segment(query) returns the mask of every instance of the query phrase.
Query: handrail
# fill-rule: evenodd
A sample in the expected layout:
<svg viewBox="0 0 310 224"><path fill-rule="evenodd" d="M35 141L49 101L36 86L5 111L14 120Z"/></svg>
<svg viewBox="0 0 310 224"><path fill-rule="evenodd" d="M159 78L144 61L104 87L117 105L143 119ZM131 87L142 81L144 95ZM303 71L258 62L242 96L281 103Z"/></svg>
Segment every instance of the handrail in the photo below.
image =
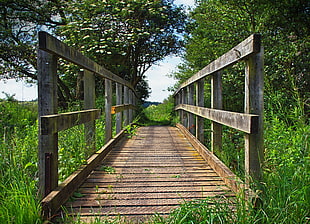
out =
<svg viewBox="0 0 310 224"><path fill-rule="evenodd" d="M134 89L130 82L126 81L98 64L85 56L83 54L62 42L56 38L47 33L43 31L39 31L39 49L43 50L71 62L84 68L102 77L121 84L128 87L134 91Z"/></svg>
<svg viewBox="0 0 310 224"><path fill-rule="evenodd" d="M45 32L39 32L38 61L38 90L39 124L39 192L41 197L45 197L58 187L58 132L80 124L85 124L85 133L86 145L94 150L96 149L95 142L95 120L99 118L101 113L100 109L95 109L95 75L105 79L105 140L107 144L112 137L112 116L111 112L112 104L112 82L116 82L116 107L124 103L131 106L124 108L125 110L116 114L116 134L121 133L121 129L132 122L134 114L133 110L136 102L134 87L127 81L114 74L69 46ZM71 62L83 68L84 88L84 110L60 114L58 114L57 79L57 61L59 57ZM69 190L74 190L74 187Z"/></svg>
<svg viewBox="0 0 310 224"><path fill-rule="evenodd" d="M204 118L211 120L211 149L212 153L216 149L221 150L222 146L222 125L226 125L244 132L245 138L245 162L246 182L249 183L251 179L261 180L261 165L263 161L263 49L261 45L261 38L260 34L253 34L226 53L211 63L180 85L174 94L175 102L175 108L179 113L181 124L193 134L195 134L197 139L204 143ZM245 74L245 113L239 113L222 110L222 88L221 71L240 61L246 61ZM211 108L204 108L204 78L211 75Z"/></svg>

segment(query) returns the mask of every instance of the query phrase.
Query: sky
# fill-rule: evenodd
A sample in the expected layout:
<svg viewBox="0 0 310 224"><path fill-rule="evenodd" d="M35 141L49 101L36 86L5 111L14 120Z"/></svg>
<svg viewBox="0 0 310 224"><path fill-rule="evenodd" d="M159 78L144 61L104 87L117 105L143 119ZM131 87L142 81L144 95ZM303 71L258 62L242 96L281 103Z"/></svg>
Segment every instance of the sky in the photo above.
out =
<svg viewBox="0 0 310 224"><path fill-rule="evenodd" d="M147 100L148 101L157 102L161 102L173 93L167 91L167 88L174 85L176 81L172 78L169 78L168 75L175 71L178 64L181 63L181 59L175 56L171 56L166 58L161 62L157 65L152 66L146 73L147 79L152 92ZM37 99L37 85L35 84L30 85L24 82L17 82L12 79L7 81L0 80L0 98L5 98L6 96L2 93L4 92L10 95L14 95L14 98L21 101L29 101ZM175 4L182 4L185 6L193 6L195 0L175 0Z"/></svg>

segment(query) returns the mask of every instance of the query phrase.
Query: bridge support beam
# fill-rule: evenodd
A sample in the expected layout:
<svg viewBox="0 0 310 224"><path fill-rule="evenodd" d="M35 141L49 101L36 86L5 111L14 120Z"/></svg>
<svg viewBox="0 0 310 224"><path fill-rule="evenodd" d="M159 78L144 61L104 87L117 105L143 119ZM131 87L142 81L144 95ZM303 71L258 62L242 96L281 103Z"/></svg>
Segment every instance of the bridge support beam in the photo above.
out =
<svg viewBox="0 0 310 224"><path fill-rule="evenodd" d="M51 54L39 49L38 52L38 100L39 128L41 128L41 122L40 117L46 115L51 115L57 113L57 106L58 102L57 97L57 57ZM39 193L41 197L45 196L58 186L58 134L41 135L41 130L39 130L39 150L38 154L39 162L38 160L39 172Z"/></svg>

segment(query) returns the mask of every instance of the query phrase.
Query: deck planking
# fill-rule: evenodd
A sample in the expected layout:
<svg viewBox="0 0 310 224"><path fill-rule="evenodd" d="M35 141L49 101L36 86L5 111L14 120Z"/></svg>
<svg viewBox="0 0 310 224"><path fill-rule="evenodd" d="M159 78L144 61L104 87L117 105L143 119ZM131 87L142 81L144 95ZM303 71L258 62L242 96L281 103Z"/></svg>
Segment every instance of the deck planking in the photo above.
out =
<svg viewBox="0 0 310 224"><path fill-rule="evenodd" d="M80 197L75 198L64 205L71 216L78 215L82 221L90 221L100 217L114 217L120 215L126 217L135 222L139 222L144 220L149 216L156 213L166 216L181 203L188 200L201 199L214 196L225 197L234 197L233 192L226 186L224 182L199 154L177 128L165 126L152 126L148 127L139 127L137 136L130 139L125 139L114 146L114 147L98 167L92 172L79 189Z"/></svg>

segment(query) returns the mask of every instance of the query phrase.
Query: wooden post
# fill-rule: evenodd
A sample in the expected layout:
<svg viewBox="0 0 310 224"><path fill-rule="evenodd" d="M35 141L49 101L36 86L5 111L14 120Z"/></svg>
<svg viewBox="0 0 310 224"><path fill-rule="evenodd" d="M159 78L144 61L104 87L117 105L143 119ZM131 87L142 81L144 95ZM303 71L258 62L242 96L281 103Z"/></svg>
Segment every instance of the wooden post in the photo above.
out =
<svg viewBox="0 0 310 224"><path fill-rule="evenodd" d="M183 104L184 102L184 93L182 88L178 94L179 94L179 100L180 104ZM180 117L180 122L184 127L184 115L185 111L181 110L180 111L180 115L179 113Z"/></svg>
<svg viewBox="0 0 310 224"><path fill-rule="evenodd" d="M39 166L39 192L41 197L45 196L58 186L58 134L42 135L40 129L41 125L41 121L40 117L46 115L57 114L57 106L58 102L57 97L57 57L53 55L42 50L38 50L38 103L39 125L39 150L38 154L39 160L38 162Z"/></svg>
<svg viewBox="0 0 310 224"><path fill-rule="evenodd" d="M263 87L264 83L263 78L264 78L263 63L263 48L261 48L260 52L252 56L246 61L245 78L245 113L254 114L259 115L258 126L258 132L255 134L245 134L245 167L247 178L248 176L247 183L251 181L250 177L255 180L259 180L262 178L261 171L261 165L263 162L264 157L263 152L263 112L264 108L263 101Z"/></svg>
<svg viewBox="0 0 310 224"><path fill-rule="evenodd" d="M196 106L204 107L204 79L197 81L196 84ZM200 117L201 116L196 116L196 137L200 142L204 143L204 118Z"/></svg>
<svg viewBox="0 0 310 224"><path fill-rule="evenodd" d="M123 99L122 90L122 85L118 83L116 83L116 105L121 105L123 100L121 99ZM116 113L116 134L118 134L122 129L122 112L118 112L120 113Z"/></svg>
<svg viewBox="0 0 310 224"><path fill-rule="evenodd" d="M188 103L188 96L187 98L188 93L187 88L184 88L182 94L182 96L183 99L182 100L183 102L181 103L186 104ZM184 111L183 112L183 126L187 128L188 130L188 112Z"/></svg>
<svg viewBox="0 0 310 224"><path fill-rule="evenodd" d="M215 72L211 77L211 108L216 109L222 109L222 80L221 73L219 72ZM222 150L222 125L216 122L212 121L211 124L211 150L212 152Z"/></svg>
<svg viewBox="0 0 310 224"><path fill-rule="evenodd" d="M131 104L132 106L133 102L133 94L131 89L129 89L129 95L128 93L129 100L129 104ZM133 110L131 109L129 109L129 123L132 123L133 119Z"/></svg>
<svg viewBox="0 0 310 224"><path fill-rule="evenodd" d="M194 84L190 84L192 85L188 86L188 95L187 100L189 105L194 105L194 100L195 88ZM188 128L191 133L194 134L196 129L195 128L194 118L194 114L190 113L188 113Z"/></svg>
<svg viewBox="0 0 310 224"><path fill-rule="evenodd" d="M107 143L112 137L112 117L111 113L112 101L112 81L108 79L105 79L105 143Z"/></svg>
<svg viewBox="0 0 310 224"><path fill-rule="evenodd" d="M129 102L129 88L126 86L124 86L124 104L128 104ZM124 122L124 126L130 125L129 124L129 112L128 110L124 110L123 112Z"/></svg>
<svg viewBox="0 0 310 224"><path fill-rule="evenodd" d="M92 72L88 71L89 70L84 70L84 77L83 75L84 83L84 109L94 109L95 107L95 77ZM96 150L95 137L95 121L90 121L92 122L89 122L84 125L85 129L85 136L87 149L90 149L91 152L94 152Z"/></svg>

